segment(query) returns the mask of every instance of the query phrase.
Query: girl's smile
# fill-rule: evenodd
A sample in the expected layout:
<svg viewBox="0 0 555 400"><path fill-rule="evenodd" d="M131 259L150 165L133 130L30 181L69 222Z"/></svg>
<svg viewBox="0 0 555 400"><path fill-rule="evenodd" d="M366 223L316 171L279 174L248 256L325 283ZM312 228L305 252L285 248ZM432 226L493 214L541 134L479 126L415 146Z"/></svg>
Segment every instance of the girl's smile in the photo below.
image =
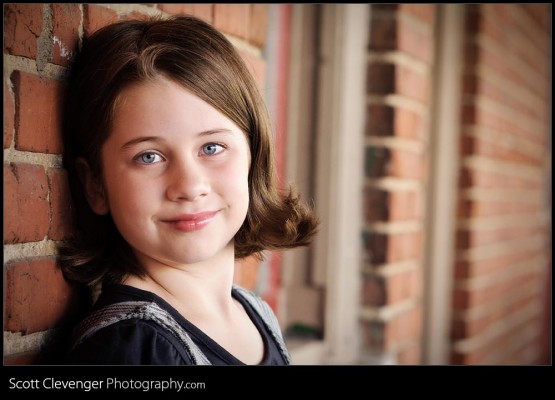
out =
<svg viewBox="0 0 555 400"><path fill-rule="evenodd" d="M177 216L173 218L166 220L161 221L166 223L172 228L180 231L187 232L191 232L202 229L211 222L218 213L218 211L209 211L205 212L201 212L194 214L186 214Z"/></svg>

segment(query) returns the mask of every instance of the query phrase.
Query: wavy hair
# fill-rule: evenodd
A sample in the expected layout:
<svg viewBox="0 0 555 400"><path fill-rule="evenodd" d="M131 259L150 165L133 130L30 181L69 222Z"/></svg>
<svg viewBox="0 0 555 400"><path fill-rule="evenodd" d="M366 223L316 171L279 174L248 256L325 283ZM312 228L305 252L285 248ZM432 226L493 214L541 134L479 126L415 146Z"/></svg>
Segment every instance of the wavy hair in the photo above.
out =
<svg viewBox="0 0 555 400"><path fill-rule="evenodd" d="M259 255L264 250L275 250L308 245L316 231L318 222L313 210L301 201L291 188L282 191L278 187L274 160L271 125L266 107L254 80L240 56L231 43L218 31L206 22L191 16L176 16L168 18L154 17L149 19L121 21L102 28L86 38L71 67L64 97L62 123L64 150L64 166L68 172L69 185L76 216L75 232L59 246L62 272L68 280L91 284L105 280L120 281L128 274L142 275L144 271L127 243L119 233L110 215L97 215L92 211L84 194L84 187L77 174L76 161L80 158L86 159L95 177L102 176L101 150L111 131L117 98L126 87L153 79L161 75L170 78L215 108L232 121L247 135L251 156L251 164L248 177L250 201L246 219L234 238L235 258Z"/></svg>

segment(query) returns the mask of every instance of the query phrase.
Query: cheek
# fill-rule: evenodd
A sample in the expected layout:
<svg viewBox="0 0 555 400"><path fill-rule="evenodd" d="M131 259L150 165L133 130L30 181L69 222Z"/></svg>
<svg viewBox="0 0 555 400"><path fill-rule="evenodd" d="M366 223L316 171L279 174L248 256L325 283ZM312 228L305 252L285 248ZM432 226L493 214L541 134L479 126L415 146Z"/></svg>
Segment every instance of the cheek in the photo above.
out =
<svg viewBox="0 0 555 400"><path fill-rule="evenodd" d="M114 218L117 219L127 215L135 215L139 214L153 202L152 196L155 194L156 190L152 185L147 185L148 189L146 191L145 182L128 178L121 178L115 179L106 182L108 197L108 201Z"/></svg>
<svg viewBox="0 0 555 400"><path fill-rule="evenodd" d="M228 196L228 200L237 203L241 203L245 209L248 207L249 195L248 168L247 164L245 163L241 165L237 165L233 168L227 168L222 174L221 187Z"/></svg>
<svg viewBox="0 0 555 400"><path fill-rule="evenodd" d="M222 182L225 187L226 192L231 193L235 196L237 196L241 198L245 197L249 198L249 189L248 176L247 174L239 175L235 175L229 174L227 178Z"/></svg>

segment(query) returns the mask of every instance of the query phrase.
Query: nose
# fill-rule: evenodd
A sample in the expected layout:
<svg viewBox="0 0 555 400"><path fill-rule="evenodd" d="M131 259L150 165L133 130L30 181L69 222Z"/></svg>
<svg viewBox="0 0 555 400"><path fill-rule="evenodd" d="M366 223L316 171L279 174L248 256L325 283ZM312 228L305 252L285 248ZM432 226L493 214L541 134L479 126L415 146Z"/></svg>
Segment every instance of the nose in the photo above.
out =
<svg viewBox="0 0 555 400"><path fill-rule="evenodd" d="M210 190L208 175L202 166L200 161L192 159L186 160L174 160L168 172L168 182L166 192L167 198L171 201L193 201L208 194Z"/></svg>

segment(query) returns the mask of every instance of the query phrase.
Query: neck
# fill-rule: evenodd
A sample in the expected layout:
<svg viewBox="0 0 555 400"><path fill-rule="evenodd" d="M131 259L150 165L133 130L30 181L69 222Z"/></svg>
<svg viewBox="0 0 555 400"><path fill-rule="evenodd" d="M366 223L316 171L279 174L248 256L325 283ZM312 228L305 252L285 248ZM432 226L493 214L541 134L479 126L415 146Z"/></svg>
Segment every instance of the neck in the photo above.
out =
<svg viewBox="0 0 555 400"><path fill-rule="evenodd" d="M208 261L186 265L169 265L152 259L143 261L146 273L144 277L130 276L122 283L152 292L164 299L186 317L192 319L196 316L216 313L222 315L228 314L235 305L231 293L235 263L233 247L230 251L223 252L215 258Z"/></svg>

